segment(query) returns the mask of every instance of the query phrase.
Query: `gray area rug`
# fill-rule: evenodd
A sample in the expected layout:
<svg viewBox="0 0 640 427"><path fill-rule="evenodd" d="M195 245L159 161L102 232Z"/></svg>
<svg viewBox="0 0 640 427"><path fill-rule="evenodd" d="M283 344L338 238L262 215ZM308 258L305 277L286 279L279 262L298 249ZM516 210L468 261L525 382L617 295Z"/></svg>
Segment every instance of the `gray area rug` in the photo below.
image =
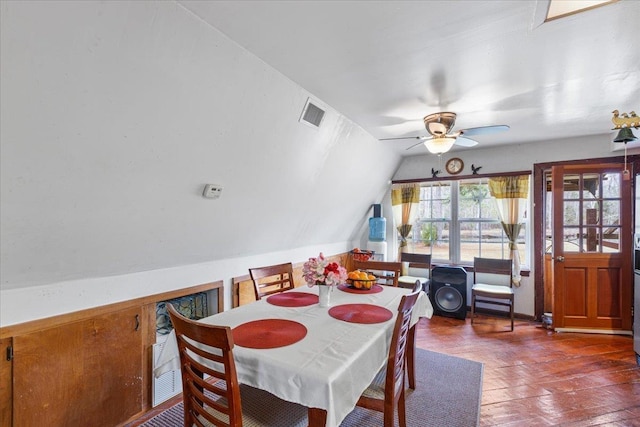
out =
<svg viewBox="0 0 640 427"><path fill-rule="evenodd" d="M480 409L482 390L483 365L478 362L429 351L416 349L416 390L407 389L406 402L407 425L413 427L470 427L479 425ZM383 414L356 407L342 422L341 427L378 427L383 425ZM181 402L144 423L141 427L179 427L183 425L183 408ZM269 420L266 425L276 427L292 427L289 422ZM304 408L300 407L301 411L306 412ZM257 389L255 393L262 393Z"/></svg>

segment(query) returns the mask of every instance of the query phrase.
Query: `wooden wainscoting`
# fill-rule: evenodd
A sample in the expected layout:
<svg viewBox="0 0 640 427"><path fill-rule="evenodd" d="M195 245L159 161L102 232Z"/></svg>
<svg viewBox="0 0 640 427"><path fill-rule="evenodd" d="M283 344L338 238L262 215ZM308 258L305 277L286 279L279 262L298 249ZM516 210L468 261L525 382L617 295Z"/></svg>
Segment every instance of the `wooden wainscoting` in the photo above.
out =
<svg viewBox="0 0 640 427"><path fill-rule="evenodd" d="M113 427L137 418L151 409L152 369L152 349L156 336L156 303L201 292L217 291L218 311L223 311L222 280L52 317L0 328L1 361L0 366L0 426L40 425L44 422L51 425L83 425L89 422L93 426Z"/></svg>
<svg viewBox="0 0 640 427"><path fill-rule="evenodd" d="M252 282L249 275L236 276L232 278L232 307L237 307L248 303L255 302L255 293ZM295 287L306 286L305 282L302 275L302 269L305 262L293 264L293 278ZM326 257L330 262L337 262L346 268L350 265L350 252Z"/></svg>

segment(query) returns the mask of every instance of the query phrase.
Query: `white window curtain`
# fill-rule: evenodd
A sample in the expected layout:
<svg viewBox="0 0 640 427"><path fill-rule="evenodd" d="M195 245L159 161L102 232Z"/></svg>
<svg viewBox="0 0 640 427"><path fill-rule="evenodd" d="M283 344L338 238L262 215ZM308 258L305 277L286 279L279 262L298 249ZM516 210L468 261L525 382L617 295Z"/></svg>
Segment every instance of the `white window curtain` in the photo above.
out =
<svg viewBox="0 0 640 427"><path fill-rule="evenodd" d="M491 195L495 198L503 229L509 240L510 254L513 264L513 275L512 282L514 286L519 287L521 283L521 263L517 243L517 239L524 221L524 213L526 212L529 190L529 175L521 175L519 176L507 176L490 178L488 183Z"/></svg>

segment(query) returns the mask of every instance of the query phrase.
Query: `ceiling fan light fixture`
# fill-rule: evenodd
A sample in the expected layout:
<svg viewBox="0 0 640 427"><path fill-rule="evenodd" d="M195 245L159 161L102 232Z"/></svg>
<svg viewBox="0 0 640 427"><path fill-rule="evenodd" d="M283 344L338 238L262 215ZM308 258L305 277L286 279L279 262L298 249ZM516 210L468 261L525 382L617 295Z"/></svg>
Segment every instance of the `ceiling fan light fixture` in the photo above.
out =
<svg viewBox="0 0 640 427"><path fill-rule="evenodd" d="M440 138L435 138L424 141L424 144L428 151L434 154L442 154L448 152L451 148L455 142L456 138L445 137Z"/></svg>

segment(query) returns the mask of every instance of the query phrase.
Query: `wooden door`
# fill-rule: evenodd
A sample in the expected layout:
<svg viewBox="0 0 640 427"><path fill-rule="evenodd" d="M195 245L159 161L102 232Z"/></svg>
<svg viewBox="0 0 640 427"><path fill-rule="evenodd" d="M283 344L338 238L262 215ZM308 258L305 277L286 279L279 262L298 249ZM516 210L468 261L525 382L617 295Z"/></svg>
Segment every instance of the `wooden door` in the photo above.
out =
<svg viewBox="0 0 640 427"><path fill-rule="evenodd" d="M630 180L626 178L621 164L599 164L601 165L555 166L552 170L552 235L552 274L554 282L553 311L553 322L556 330L579 329L631 331L631 311L632 275L630 262L631 240L631 189Z"/></svg>
<svg viewBox="0 0 640 427"><path fill-rule="evenodd" d="M14 353L13 368L14 385L13 390L13 426L81 426L85 425L111 427L121 424L142 410L143 393L141 308L134 307L86 320L79 321L13 338Z"/></svg>

